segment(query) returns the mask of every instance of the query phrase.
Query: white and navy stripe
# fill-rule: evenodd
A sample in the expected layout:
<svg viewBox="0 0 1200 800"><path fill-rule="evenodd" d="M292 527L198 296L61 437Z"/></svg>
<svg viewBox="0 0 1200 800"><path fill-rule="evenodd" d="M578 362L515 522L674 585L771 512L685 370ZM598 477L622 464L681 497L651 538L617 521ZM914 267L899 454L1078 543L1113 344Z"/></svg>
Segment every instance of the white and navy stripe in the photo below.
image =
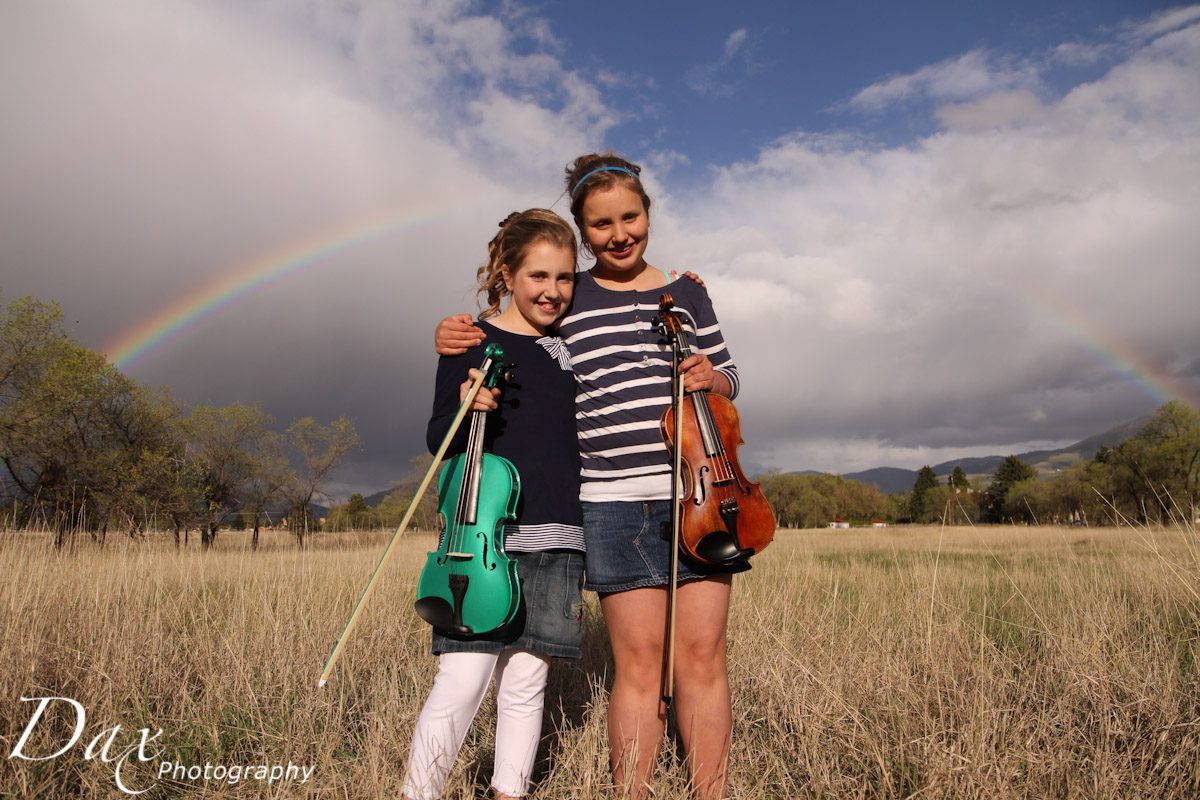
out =
<svg viewBox="0 0 1200 800"><path fill-rule="evenodd" d="M585 546L582 526L556 523L538 524L506 525L504 535L504 544L506 551L527 552L555 549L570 549L584 551Z"/></svg>
<svg viewBox="0 0 1200 800"><path fill-rule="evenodd" d="M568 348L577 380L576 413L582 462L582 500L591 501L668 499L670 495L670 459L660 434L660 418L671 402L671 348L669 342L652 328L663 289L644 291L612 291L599 286L589 272L579 277L571 307L557 327ZM735 394L739 386L737 368L728 352L706 290L686 277L665 288L672 295L692 352L706 354L716 370L724 374Z"/></svg>

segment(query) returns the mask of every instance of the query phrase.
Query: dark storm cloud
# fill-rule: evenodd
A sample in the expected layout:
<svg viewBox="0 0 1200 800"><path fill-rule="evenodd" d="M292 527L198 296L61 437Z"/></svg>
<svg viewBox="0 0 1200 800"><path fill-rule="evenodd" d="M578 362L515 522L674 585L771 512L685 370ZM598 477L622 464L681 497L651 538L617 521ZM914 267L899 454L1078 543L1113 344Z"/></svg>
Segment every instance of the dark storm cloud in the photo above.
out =
<svg viewBox="0 0 1200 800"><path fill-rule="evenodd" d="M83 343L100 350L150 314L315 235L383 215L428 219L361 246L347 247L235 303L129 369L141 382L170 385L187 402L259 402L283 426L298 416L354 418L366 444L334 489L373 491L402 476L422 447L433 369L431 326L446 313L473 310L471 284L497 220L513 209L561 204L560 169L577 152L602 145L606 129L620 118L554 46L518 54L508 22L472 13L469 4L278 2L199 4L117 0L108 4L10 2L0 13L0 94L6 118L0 157L0 290L60 302ZM672 170L701 170L670 150L646 155L646 181L656 199L650 263L703 273L743 376L744 464L849 471L881 465L915 467L955 455L1014 452L1027 442L1072 441L1149 412L1170 386L1198 397L1196 356L1200 195L1200 24L1178 15L1146 22L1108 73L1057 98L1044 95L1034 62L977 51L863 88L856 101L879 113L919 95L935 105L936 134L894 148L861 141L851 132L815 136L800 130L763 148L752 161L717 166L701 191L673 192Z"/></svg>

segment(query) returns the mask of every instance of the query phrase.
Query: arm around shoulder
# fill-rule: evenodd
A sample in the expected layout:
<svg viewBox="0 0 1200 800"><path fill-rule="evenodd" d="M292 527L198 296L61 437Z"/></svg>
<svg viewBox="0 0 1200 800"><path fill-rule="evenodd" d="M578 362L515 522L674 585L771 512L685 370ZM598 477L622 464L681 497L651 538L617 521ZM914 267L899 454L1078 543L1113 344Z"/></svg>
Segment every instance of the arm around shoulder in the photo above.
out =
<svg viewBox="0 0 1200 800"><path fill-rule="evenodd" d="M440 355L447 356L460 355L467 352L468 348L481 344L487 335L478 327L474 325L471 316L467 314L460 314L445 318L439 322L435 330L435 350Z"/></svg>

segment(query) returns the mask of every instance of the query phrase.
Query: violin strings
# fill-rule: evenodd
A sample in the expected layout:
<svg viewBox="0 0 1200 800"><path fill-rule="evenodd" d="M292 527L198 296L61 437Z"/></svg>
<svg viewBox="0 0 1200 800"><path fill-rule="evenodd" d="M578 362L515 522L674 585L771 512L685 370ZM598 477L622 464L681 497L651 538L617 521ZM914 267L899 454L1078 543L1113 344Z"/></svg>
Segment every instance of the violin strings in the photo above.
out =
<svg viewBox="0 0 1200 800"><path fill-rule="evenodd" d="M718 452L708 455L715 456L716 465L714 472L716 476L715 487L719 496L729 497L733 495L732 483L736 480L729 462L724 458L725 449L705 392L698 395L693 393L691 397L698 425L707 425ZM676 314L672 314L677 324L670 326L669 334L678 344L682 360L690 356L691 352L681 318Z"/></svg>
<svg viewBox="0 0 1200 800"><path fill-rule="evenodd" d="M725 455L725 448L706 396L693 397L693 405L696 410L698 423L702 416L716 445L716 452L709 455L714 458L716 479L718 494L729 495L732 491L728 483L735 477Z"/></svg>
<svg viewBox="0 0 1200 800"><path fill-rule="evenodd" d="M462 546L463 527L462 523L466 515L467 483L473 478L468 473L468 464L476 459L468 458L464 460L456 508L453 544L453 550L460 550ZM473 411L466 452L473 455L480 444L479 438L481 434L480 415L486 412Z"/></svg>
<svg viewBox="0 0 1200 800"><path fill-rule="evenodd" d="M721 501L722 516L725 516L725 502L732 499L735 516L738 509L738 498L740 494L750 495L750 488L743 485L744 476L739 478L740 470L735 469L727 454L726 448L708 400L708 391L691 393L694 415L709 460L713 463L712 472L715 479L710 487L714 496ZM681 316L670 310L674 304L669 295L664 294L660 303L661 330L672 340L680 361L691 355ZM675 414L682 414L683 410L681 406L675 409ZM682 441L675 441L675 449L682 447ZM715 453L707 452L710 442ZM692 328L694 333L696 327L693 320ZM737 540L736 532L730 531ZM693 493L698 488L693 485ZM677 381L682 379L676 375Z"/></svg>

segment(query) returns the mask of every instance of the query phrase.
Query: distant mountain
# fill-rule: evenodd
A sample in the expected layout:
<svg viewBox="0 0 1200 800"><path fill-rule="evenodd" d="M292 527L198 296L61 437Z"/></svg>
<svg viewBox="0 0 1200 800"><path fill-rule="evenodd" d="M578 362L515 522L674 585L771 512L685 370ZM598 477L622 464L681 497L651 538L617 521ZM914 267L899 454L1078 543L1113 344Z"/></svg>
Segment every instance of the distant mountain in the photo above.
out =
<svg viewBox="0 0 1200 800"><path fill-rule="evenodd" d="M1039 470L1039 475L1045 477L1078 461L1092 459L1102 446L1115 447L1140 431L1151 418L1146 416L1128 422L1058 450L1046 451L1034 451L1020 455L1021 460ZM994 466L988 471L994 471ZM951 464L950 471L954 468Z"/></svg>
<svg viewBox="0 0 1200 800"><path fill-rule="evenodd" d="M1144 417L1128 422L1060 449L1032 451L1016 455L1025 463L1036 468L1043 479L1081 460L1091 459L1102 446L1114 447L1139 431L1150 418ZM885 494L905 493L912 489L917 477L917 470L889 467L879 467L843 475L847 479L875 485ZM1007 456L994 455L950 460L933 465L934 472L943 479L953 473L955 466L961 466L969 478L989 478ZM386 489L363 497L367 506L376 507L394 489ZM793 474L821 475L821 471L797 470Z"/></svg>
<svg viewBox="0 0 1200 800"><path fill-rule="evenodd" d="M842 477L847 479L875 485L885 494L903 493L911 490L915 483L917 475L917 471L891 467L881 467L859 472L846 474Z"/></svg>
<svg viewBox="0 0 1200 800"><path fill-rule="evenodd" d="M379 503L395 489L386 489L364 497L364 501L367 506L373 507L378 507Z"/></svg>
<svg viewBox="0 0 1200 800"><path fill-rule="evenodd" d="M1040 450L1017 454L1021 461L1037 469L1040 478L1044 478L1079 461L1093 458L1102 446L1115 447L1137 433L1148 421L1150 417L1141 417L1057 450ZM844 474L845 478L875 485L885 494L903 493L912 490L919 471L888 467L881 467L864 471ZM990 477L1007 456L990 456L965 458L941 462L932 467L938 476L944 478L952 474L955 467L959 465L970 478Z"/></svg>

